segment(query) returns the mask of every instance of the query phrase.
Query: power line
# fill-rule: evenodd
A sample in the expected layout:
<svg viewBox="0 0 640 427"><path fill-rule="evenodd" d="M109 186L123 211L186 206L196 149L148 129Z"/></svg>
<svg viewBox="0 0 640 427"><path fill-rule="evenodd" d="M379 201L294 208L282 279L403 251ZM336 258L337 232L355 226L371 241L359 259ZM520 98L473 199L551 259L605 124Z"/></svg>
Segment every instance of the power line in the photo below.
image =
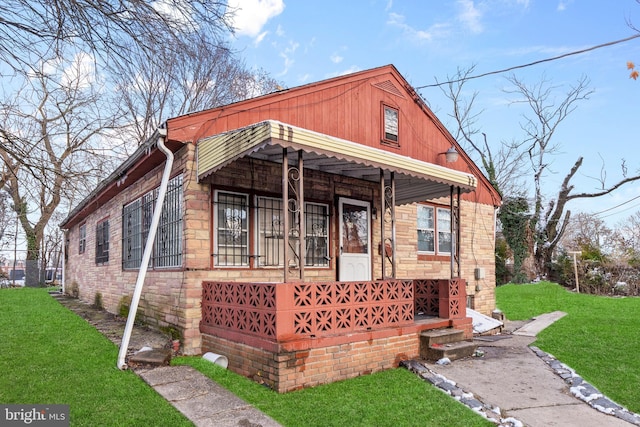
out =
<svg viewBox="0 0 640 427"><path fill-rule="evenodd" d="M640 33L639 33L626 38L590 47L585 49L574 51L557 56L539 60L525 64L511 67L495 71L488 72L473 76L426 85L415 87L416 90L433 87L437 87L448 84L458 83L464 81L476 79L492 75L499 74L518 69L524 68L543 63L553 61L567 57L580 54L602 48L626 42L640 37Z"/></svg>
<svg viewBox="0 0 640 427"><path fill-rule="evenodd" d="M606 212L616 209L624 205L640 198L640 195L639 195L617 205L610 208L605 209L599 212L593 213L593 215L599 215Z"/></svg>

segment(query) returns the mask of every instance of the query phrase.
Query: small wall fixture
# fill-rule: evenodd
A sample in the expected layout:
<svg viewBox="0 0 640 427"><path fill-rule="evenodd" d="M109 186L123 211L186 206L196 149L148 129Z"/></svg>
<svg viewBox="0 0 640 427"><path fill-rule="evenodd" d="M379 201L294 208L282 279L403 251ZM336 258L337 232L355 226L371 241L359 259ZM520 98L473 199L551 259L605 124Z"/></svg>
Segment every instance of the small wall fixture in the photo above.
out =
<svg viewBox="0 0 640 427"><path fill-rule="evenodd" d="M455 148L456 147L452 146L445 152L439 154L444 154L447 163L452 163L456 161L457 161L459 154Z"/></svg>

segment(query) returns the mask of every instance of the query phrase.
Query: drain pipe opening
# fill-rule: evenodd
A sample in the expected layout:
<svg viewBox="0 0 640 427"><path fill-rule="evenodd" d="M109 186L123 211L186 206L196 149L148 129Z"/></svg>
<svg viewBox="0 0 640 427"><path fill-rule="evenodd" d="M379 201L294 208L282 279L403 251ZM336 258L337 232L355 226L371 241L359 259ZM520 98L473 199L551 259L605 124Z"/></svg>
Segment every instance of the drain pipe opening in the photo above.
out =
<svg viewBox="0 0 640 427"><path fill-rule="evenodd" d="M158 135L157 146L166 156L166 161L164 170L152 219L150 226L146 243L130 306L126 324L118 356L117 367L122 370L127 369L125 360L132 331L141 295L144 282L146 276L154 242L162 211L163 204L165 197L174 159L173 153L164 145L165 139L167 132L165 128L157 128Z"/></svg>

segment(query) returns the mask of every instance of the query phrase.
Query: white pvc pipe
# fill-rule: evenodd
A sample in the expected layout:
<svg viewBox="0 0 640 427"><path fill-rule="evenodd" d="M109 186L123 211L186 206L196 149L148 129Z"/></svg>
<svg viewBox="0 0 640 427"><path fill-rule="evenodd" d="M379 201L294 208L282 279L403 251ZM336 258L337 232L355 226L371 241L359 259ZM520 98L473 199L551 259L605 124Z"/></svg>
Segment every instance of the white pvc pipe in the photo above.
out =
<svg viewBox="0 0 640 427"><path fill-rule="evenodd" d="M165 154L167 158L150 227L141 263L130 306L126 324L119 352L117 367L122 370L127 368L125 361L130 338L138 307L143 285L146 275L159 222L171 172L174 158L173 153L164 145L164 141L166 134L166 129L158 129L159 136L157 143L158 148Z"/></svg>
<svg viewBox="0 0 640 427"><path fill-rule="evenodd" d="M206 360L224 369L228 368L228 360L226 356L210 352L206 352L202 357Z"/></svg>

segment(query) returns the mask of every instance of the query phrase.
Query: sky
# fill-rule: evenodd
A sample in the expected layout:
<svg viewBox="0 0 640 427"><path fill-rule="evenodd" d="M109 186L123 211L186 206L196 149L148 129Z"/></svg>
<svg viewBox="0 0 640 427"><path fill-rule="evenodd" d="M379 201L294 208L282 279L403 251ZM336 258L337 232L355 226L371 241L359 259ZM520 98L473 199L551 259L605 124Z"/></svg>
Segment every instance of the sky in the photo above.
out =
<svg viewBox="0 0 640 427"><path fill-rule="evenodd" d="M640 4L634 0L451 0L447 1L425 0L229 0L229 6L235 10L233 24L236 30L230 41L249 67L265 70L285 87L290 88L357 71L393 64L414 88L423 87L418 91L442 122L452 131L452 105L440 88L427 86L452 78L459 70L475 66L475 74L489 73L515 67L620 40L639 33L628 24L640 28ZM576 160L583 155L584 162L574 180L575 193L598 191L602 176L609 187L623 178L621 163L624 158L629 175L640 174L637 144L640 127L637 109L640 81L629 78L628 61L640 63L640 37L629 41L514 70L515 76L531 86L545 79L554 86L558 101L584 75L594 93L563 121L554 137L561 150L553 158L544 182L546 195L552 196ZM504 90L511 87L506 78L512 73L499 73L471 80L464 86L468 95L477 92L478 124L493 144L524 139L521 124L528 111ZM640 210L640 183L631 183L601 198L571 201L568 207L571 211L592 213L612 227Z"/></svg>

